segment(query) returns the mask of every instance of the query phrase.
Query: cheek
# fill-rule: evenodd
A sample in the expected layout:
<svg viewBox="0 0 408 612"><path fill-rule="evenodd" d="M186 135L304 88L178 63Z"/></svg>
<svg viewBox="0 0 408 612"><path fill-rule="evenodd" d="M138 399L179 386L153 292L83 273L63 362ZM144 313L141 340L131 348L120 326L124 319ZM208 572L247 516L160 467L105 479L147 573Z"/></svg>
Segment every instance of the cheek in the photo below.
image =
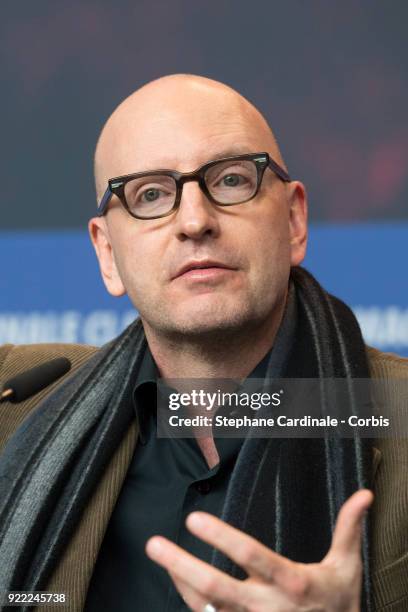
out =
<svg viewBox="0 0 408 612"><path fill-rule="evenodd" d="M283 214L269 214L263 223L258 225L256 235L251 238L250 242L255 250L254 257L261 274L263 274L267 277L273 276L286 275L290 265L290 259L291 255L289 225L288 221Z"/></svg>
<svg viewBox="0 0 408 612"><path fill-rule="evenodd" d="M163 258L159 256L160 250L160 246L156 240L148 240L146 236L137 235L133 232L120 231L114 243L119 246L114 250L116 263L119 274L129 296L133 299L138 295L142 295L150 293L158 282L160 276Z"/></svg>

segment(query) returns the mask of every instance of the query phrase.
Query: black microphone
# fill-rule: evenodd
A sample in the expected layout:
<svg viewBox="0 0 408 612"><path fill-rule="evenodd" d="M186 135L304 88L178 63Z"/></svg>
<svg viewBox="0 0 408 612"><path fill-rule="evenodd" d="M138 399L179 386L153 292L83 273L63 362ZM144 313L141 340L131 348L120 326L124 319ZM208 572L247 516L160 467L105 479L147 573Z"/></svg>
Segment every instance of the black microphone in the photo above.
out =
<svg viewBox="0 0 408 612"><path fill-rule="evenodd" d="M41 390L59 378L70 370L71 366L71 362L66 357L62 357L53 359L23 372L10 379L4 384L2 393L0 395L0 401L7 400L14 403L22 401Z"/></svg>

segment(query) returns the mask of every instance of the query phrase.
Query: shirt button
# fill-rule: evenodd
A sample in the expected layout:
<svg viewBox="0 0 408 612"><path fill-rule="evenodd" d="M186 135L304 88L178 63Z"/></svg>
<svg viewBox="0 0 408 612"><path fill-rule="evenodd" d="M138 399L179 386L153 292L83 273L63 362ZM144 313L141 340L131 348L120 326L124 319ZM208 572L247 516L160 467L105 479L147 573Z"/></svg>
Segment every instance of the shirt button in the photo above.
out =
<svg viewBox="0 0 408 612"><path fill-rule="evenodd" d="M199 482L195 485L197 491L202 494L206 494L210 491L211 487L210 483L208 480L204 480Z"/></svg>

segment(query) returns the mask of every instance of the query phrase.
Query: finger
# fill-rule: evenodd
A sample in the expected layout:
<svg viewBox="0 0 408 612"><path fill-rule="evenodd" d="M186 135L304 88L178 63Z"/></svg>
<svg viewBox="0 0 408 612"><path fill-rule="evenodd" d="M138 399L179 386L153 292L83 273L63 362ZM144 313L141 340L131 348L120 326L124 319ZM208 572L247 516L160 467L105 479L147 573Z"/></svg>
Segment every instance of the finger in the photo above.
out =
<svg viewBox="0 0 408 612"><path fill-rule="evenodd" d="M251 576L258 576L269 582L286 582L297 575L297 565L268 548L255 539L212 515L204 512L193 512L187 517L186 524L189 530L195 535L204 541L213 546L228 556Z"/></svg>
<svg viewBox="0 0 408 612"><path fill-rule="evenodd" d="M197 590L193 589L189 584L179 578L171 572L168 572L177 590L181 596L183 600L191 610L202 610L208 601L205 600L202 595L199 594Z"/></svg>
<svg viewBox="0 0 408 612"><path fill-rule="evenodd" d="M361 538L362 524L365 514L373 502L374 497L372 492L367 489L363 489L356 492L345 502L341 508L337 519L330 550L326 558L340 558L349 558L351 554L360 557L361 549Z"/></svg>
<svg viewBox="0 0 408 612"><path fill-rule="evenodd" d="M165 538L158 536L154 536L147 541L146 552L149 557L163 567L170 573L187 584L189 588L198 592L207 602L215 600L230 604L234 604L246 598L244 583L231 577L208 564L200 560Z"/></svg>
<svg viewBox="0 0 408 612"><path fill-rule="evenodd" d="M214 597L210 600L191 588L186 582L169 572L175 586L184 601L191 610L201 612L205 609L206 604L211 603L218 612L249 612L249 610L264 610L270 612L279 612L293 610L299 610L297 603L297 599L293 600L292 594L283 593L279 588L272 585L264 586L261 588L259 583L254 590L253 596L244 606L243 602L232 604L224 604L220 601L217 601ZM312 609L317 610L317 607Z"/></svg>

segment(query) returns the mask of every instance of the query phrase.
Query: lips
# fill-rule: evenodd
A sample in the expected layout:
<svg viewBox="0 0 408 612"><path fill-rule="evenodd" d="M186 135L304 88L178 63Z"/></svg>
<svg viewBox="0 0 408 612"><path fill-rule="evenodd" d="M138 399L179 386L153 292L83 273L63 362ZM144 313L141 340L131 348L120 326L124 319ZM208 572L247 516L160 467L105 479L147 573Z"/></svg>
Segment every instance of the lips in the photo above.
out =
<svg viewBox="0 0 408 612"><path fill-rule="evenodd" d="M199 261L191 261L185 264L177 270L176 274L172 278L172 280L195 270L199 270L212 269L216 268L233 270L234 268L225 264L222 262L211 260L203 260Z"/></svg>

